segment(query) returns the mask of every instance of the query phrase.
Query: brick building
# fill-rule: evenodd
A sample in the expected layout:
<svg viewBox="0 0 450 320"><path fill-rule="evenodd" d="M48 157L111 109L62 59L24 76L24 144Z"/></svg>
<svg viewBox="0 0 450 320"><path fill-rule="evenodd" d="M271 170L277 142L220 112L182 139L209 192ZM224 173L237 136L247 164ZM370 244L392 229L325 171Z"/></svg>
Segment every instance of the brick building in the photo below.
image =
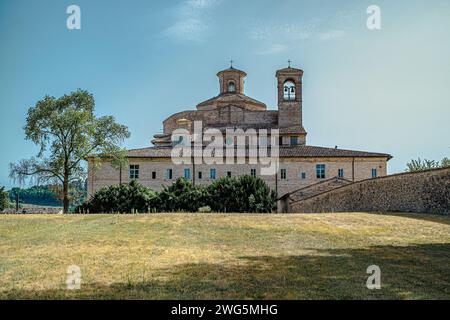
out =
<svg viewBox="0 0 450 320"><path fill-rule="evenodd" d="M194 184L209 184L214 180L223 176L260 175L260 166L244 159L245 164L218 164L194 163L178 165L173 163L171 155L175 142L173 136L175 129L183 129L193 133L195 123L201 121L203 128L214 128L224 133L228 128L247 130L267 130L278 129L277 143L279 144L279 166L276 174L261 176L280 197L288 193L333 177L338 177L351 181L358 181L373 177L383 176L387 175L387 161L392 157L388 154L320 147L307 145L306 140L307 133L303 127L302 110L302 83L303 71L290 67L276 71L278 100L278 110L268 110L266 104L245 95L244 90L246 73L231 66L231 67L218 73L220 93L215 97L198 104L195 110L182 111L167 118L163 123L163 133L154 135L153 147L129 150L127 168L115 169L111 166L108 159L88 158L88 193L92 194L102 187L137 180L142 184L158 191L164 185L170 184L178 178L183 177L192 180ZM225 136L224 145L228 143Z"/></svg>

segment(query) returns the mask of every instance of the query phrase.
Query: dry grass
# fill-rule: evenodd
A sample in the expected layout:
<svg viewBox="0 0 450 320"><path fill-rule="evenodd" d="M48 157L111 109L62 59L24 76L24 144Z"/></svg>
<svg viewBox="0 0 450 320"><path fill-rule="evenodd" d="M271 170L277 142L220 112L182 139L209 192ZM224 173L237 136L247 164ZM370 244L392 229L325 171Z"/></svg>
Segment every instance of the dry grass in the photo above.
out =
<svg viewBox="0 0 450 320"><path fill-rule="evenodd" d="M56 298L109 299L296 299L450 299L450 217L418 215L389 215L350 213L346 214L283 215L188 214L63 216L59 215L0 216L0 299ZM66 268L74 264L80 266L82 273L82 290L70 291L65 288ZM373 264L380 265L382 273L382 289L374 292L365 287L367 267Z"/></svg>

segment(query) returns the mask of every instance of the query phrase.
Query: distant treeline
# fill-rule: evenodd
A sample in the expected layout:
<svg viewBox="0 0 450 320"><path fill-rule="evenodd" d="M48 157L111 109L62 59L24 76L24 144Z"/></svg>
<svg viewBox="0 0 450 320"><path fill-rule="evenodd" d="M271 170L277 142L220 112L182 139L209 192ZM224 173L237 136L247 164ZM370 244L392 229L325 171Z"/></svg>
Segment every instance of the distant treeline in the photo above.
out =
<svg viewBox="0 0 450 320"><path fill-rule="evenodd" d="M8 191L10 202L15 204L16 194L19 194L19 200L20 204L28 204L42 206L62 206L62 187L59 185L43 185L41 186L34 186L27 188L21 188L15 187ZM87 193L86 182L80 181L73 181L69 186L69 195L73 207L80 205L86 200Z"/></svg>
<svg viewBox="0 0 450 320"><path fill-rule="evenodd" d="M16 201L16 194L19 194L19 199L20 203L44 206L62 206L62 201L58 199L58 193L50 186L47 185L43 186L34 186L26 189L20 188L13 188L8 191L11 203Z"/></svg>

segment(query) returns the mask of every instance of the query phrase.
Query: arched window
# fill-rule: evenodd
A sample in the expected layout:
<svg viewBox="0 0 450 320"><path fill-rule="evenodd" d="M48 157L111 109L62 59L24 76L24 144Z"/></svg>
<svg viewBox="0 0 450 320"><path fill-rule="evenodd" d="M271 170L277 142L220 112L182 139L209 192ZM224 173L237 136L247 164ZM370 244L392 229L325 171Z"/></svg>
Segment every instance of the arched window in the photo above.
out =
<svg viewBox="0 0 450 320"><path fill-rule="evenodd" d="M284 100L295 100L296 98L296 92L295 83L289 80L284 83L284 95L283 93Z"/></svg>
<svg viewBox="0 0 450 320"><path fill-rule="evenodd" d="M228 92L234 92L236 91L236 87L234 82L229 82L228 85Z"/></svg>

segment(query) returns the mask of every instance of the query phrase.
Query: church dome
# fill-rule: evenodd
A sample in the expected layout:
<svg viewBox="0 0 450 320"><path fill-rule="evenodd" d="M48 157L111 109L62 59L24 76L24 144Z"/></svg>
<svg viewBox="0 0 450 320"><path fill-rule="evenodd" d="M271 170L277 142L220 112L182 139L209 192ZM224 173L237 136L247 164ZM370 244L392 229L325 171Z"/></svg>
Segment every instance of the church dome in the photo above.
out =
<svg viewBox="0 0 450 320"><path fill-rule="evenodd" d="M235 68L232 66L229 68L218 72L217 75L219 78L224 74L238 74L243 77L245 77L247 76L246 72L243 71Z"/></svg>
<svg viewBox="0 0 450 320"><path fill-rule="evenodd" d="M220 90L220 94L244 94L244 80L247 75L245 72L235 68L231 64L230 68L221 71L216 74L219 78Z"/></svg>

